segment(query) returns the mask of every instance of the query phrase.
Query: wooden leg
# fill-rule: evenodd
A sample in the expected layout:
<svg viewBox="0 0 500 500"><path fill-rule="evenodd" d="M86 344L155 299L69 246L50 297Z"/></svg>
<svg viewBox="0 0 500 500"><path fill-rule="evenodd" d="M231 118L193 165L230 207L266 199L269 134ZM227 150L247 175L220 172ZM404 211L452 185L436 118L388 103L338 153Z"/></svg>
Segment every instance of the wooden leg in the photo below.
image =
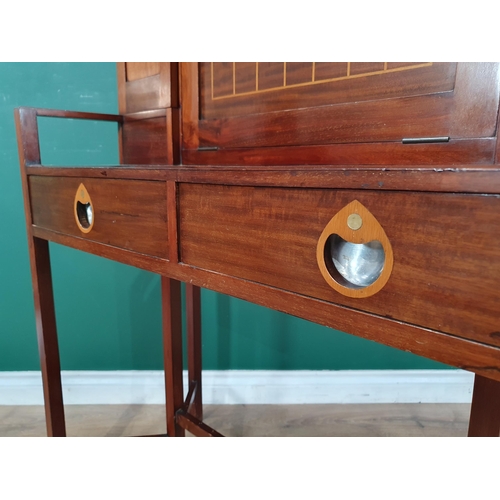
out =
<svg viewBox="0 0 500 500"><path fill-rule="evenodd" d="M201 330L201 311L200 288L191 284L187 283L186 288L187 334L188 364L188 372L189 384L196 384L196 390L192 407L191 412L198 420L203 420L202 393L202 373Z"/></svg>
<svg viewBox="0 0 500 500"><path fill-rule="evenodd" d="M48 241L37 238L32 238L32 244L30 248L30 255L36 319L36 325L44 394L46 422L48 436L65 436L66 434L60 370L60 363L57 334L50 262Z"/></svg>
<svg viewBox="0 0 500 500"><path fill-rule="evenodd" d="M165 375L166 405L167 434L171 437L183 437L186 433L176 422L175 414L183 405L183 370L182 347L181 294L179 281L161 276L162 300L163 329Z"/></svg>
<svg viewBox="0 0 500 500"><path fill-rule="evenodd" d="M476 374L475 377L472 402L468 433L469 437L483 437L490 436L499 437L500 433L500 382L480 376Z"/></svg>

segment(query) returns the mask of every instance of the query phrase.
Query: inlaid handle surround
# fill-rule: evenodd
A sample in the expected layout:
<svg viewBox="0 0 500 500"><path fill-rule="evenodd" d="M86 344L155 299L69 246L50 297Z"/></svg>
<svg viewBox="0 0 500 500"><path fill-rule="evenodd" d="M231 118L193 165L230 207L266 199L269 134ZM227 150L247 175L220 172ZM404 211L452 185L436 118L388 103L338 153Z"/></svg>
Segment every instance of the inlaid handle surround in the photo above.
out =
<svg viewBox="0 0 500 500"><path fill-rule="evenodd" d="M79 186L75 195L74 204L74 214L76 223L79 229L84 233L88 233L92 230L94 223L94 213L95 213L92 201L88 192L83 183L82 182Z"/></svg>
<svg viewBox="0 0 500 500"><path fill-rule="evenodd" d="M345 296L356 298L368 297L380 291L387 282L391 274L393 266L393 253L391 244L383 228L372 214L359 201L354 200L342 209L332 218L323 231L318 241L317 250L317 262L322 275L327 283L334 289Z"/></svg>

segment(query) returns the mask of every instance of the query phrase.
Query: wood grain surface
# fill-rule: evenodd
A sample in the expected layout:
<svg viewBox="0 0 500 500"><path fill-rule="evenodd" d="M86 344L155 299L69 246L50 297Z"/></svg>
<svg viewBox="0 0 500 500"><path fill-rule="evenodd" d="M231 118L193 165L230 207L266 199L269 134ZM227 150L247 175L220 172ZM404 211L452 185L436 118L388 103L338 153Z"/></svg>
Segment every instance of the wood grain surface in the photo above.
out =
<svg viewBox="0 0 500 500"><path fill-rule="evenodd" d="M498 297L497 284L500 279L500 267L494 264L500 243L500 221L497 215L500 208L500 197L448 194L400 193L383 193L371 191L286 189L186 184L180 184L179 207L181 261L187 264L358 309L500 347L500 335L498 331ZM316 246L322 231L336 213L353 200L357 200L369 210L381 225L391 242L394 255L394 266L390 279L382 290L371 297L360 299L344 297L327 285L319 271L316 259Z"/></svg>
<svg viewBox="0 0 500 500"><path fill-rule="evenodd" d="M140 181L129 181L110 179L89 179L57 177L43 177L31 176L29 180L29 185L33 222L35 226L104 243L110 245L157 257L167 258L168 245L166 187L164 182ZM80 183L84 184L93 202L94 214L94 225L91 232L84 234L80 231L74 219L73 210L74 198Z"/></svg>

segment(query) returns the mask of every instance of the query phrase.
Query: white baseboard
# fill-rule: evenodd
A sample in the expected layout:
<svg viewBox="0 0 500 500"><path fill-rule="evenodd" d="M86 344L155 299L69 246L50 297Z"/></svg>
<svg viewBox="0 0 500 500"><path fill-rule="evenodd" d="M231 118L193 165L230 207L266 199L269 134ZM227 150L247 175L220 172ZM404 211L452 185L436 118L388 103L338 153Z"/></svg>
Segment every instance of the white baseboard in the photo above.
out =
<svg viewBox="0 0 500 500"><path fill-rule="evenodd" d="M203 404L346 404L369 403L470 403L474 374L459 370L370 370L348 371L203 371ZM163 371L62 371L64 403L69 405L86 404L161 404L165 401ZM40 372L0 372L0 405L43 405L42 385ZM186 388L186 372L184 379Z"/></svg>

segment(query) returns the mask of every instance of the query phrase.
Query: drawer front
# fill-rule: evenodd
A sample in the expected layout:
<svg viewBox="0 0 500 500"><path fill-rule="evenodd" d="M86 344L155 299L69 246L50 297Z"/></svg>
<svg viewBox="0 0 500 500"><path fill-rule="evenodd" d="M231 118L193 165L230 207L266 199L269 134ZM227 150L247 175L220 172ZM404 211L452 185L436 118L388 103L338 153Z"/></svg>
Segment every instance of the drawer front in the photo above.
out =
<svg viewBox="0 0 500 500"><path fill-rule="evenodd" d="M32 217L35 226L129 250L146 255L167 258L168 243L166 189L165 182L153 181L31 176L29 182ZM90 231L86 233L79 229L75 219L74 210L75 197L81 184L83 184L92 202L94 223Z"/></svg>
<svg viewBox="0 0 500 500"><path fill-rule="evenodd" d="M179 229L181 260L187 264L257 282L420 326L493 345L500 346L500 196L404 192L389 192L319 189L299 189L181 184L179 191ZM367 208L385 231L393 250L393 270L387 282L380 291L369 297L361 298L346 297L328 285L319 270L316 255L318 239L333 216L353 200L357 200Z"/></svg>

